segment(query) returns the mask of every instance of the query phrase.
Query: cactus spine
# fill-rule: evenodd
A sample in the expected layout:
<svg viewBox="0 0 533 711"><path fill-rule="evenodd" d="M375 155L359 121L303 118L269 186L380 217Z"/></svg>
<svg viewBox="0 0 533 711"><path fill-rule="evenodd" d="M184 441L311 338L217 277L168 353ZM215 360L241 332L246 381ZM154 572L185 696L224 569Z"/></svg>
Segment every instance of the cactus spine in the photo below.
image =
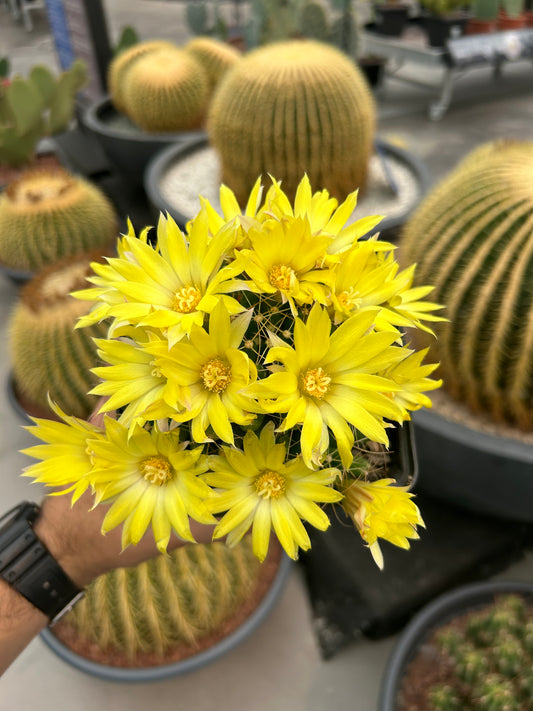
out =
<svg viewBox="0 0 533 711"><path fill-rule="evenodd" d="M27 170L20 178L12 182L0 197L0 262L11 268L33 272L64 257L102 246L108 246L114 241L117 231L117 220L111 203L100 190L88 182L61 169Z"/></svg>
<svg viewBox="0 0 533 711"><path fill-rule="evenodd" d="M185 46L185 50L192 54L199 62L207 73L210 89L212 92L224 75L241 57L241 53L235 48L219 40L208 37L197 37L188 42Z"/></svg>
<svg viewBox="0 0 533 711"><path fill-rule="evenodd" d="M169 649L179 646L189 646L188 654L194 654L203 638L213 636L235 613L255 588L261 566L253 554L250 537L246 537L239 545L231 549L221 543L189 545L133 568L116 570L95 580L88 588L86 596L65 619L65 625L75 627L79 639L96 643L100 649L117 651L130 661L139 653L146 652L161 659Z"/></svg>
<svg viewBox="0 0 533 711"><path fill-rule="evenodd" d="M528 615L530 611L521 596L509 594L501 597L488 607L472 615L463 625L444 628L437 637L437 645L442 656L439 667L449 668L451 672L446 683L433 686L428 694L433 711L522 711L531 708L533 683L531 671L533 661L527 642ZM455 640L452 650L448 644L452 635Z"/></svg>
<svg viewBox="0 0 533 711"><path fill-rule="evenodd" d="M313 41L304 40L279 43L257 49L245 56L221 82L210 108L207 127L211 142L219 154L222 166L222 179L236 194L239 201L244 201L258 175L270 173L283 180L284 189L292 200L298 182L306 171L313 185L321 185L338 198L343 198L356 188L364 188L368 163L372 150L375 121L374 102L366 81L352 61L335 48Z"/></svg>
<svg viewBox="0 0 533 711"><path fill-rule="evenodd" d="M489 414L494 420L529 429L533 426L533 247L533 191L531 185L533 158L533 142L499 141L482 146L468 156L424 201L407 225L401 241L400 258L403 263L418 262L417 283L437 285L431 298L446 305L450 324L436 324L437 340L432 343L433 355L441 364L445 386L452 396L466 403L474 411Z"/></svg>
<svg viewBox="0 0 533 711"><path fill-rule="evenodd" d="M89 416L98 399L86 393L96 384L96 379L90 371L97 361L97 350L92 338L105 338L107 327L102 323L88 328L73 330L78 318L88 312L91 306L90 302L80 302L69 295L73 289L88 287L85 277L90 273L90 262L101 258L101 251L73 257L45 269L23 287L20 299L11 315L9 327L9 347L16 389L21 397L46 412L51 412L48 405L47 394L68 413L81 417Z"/></svg>
<svg viewBox="0 0 533 711"><path fill-rule="evenodd" d="M145 56L152 52L167 48L173 48L174 46L171 42L163 40L154 40L139 43L124 51L117 55L109 64L107 77L108 83L108 89L113 103L116 109L120 112L125 112L125 105L123 96L124 88L124 82L128 72L140 58Z"/></svg>
<svg viewBox="0 0 533 711"><path fill-rule="evenodd" d="M196 129L202 125L205 116L209 94L209 85L207 75L202 66L192 54L182 49L171 48L149 53L138 59L125 75L123 91L124 111L132 121L144 130L154 132L177 131Z"/></svg>

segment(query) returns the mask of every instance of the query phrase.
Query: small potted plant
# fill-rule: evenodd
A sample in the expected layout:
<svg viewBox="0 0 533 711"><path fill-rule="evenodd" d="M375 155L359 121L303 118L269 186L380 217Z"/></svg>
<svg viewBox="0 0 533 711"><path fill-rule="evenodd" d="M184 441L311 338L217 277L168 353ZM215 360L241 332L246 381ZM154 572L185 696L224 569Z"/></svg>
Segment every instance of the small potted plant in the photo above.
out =
<svg viewBox="0 0 533 711"><path fill-rule="evenodd" d="M386 0L382 2L376 2L373 7L374 11L374 25L373 30L380 34L393 37L401 37L409 16L409 6L397 0Z"/></svg>
<svg viewBox="0 0 533 711"><path fill-rule="evenodd" d="M76 60L70 68L55 77L46 66L37 65L32 68L27 78L17 75L9 78L9 63L5 59L0 69L3 77L0 81L0 185L4 186L19 175L21 170L33 165L51 163L49 158L39 157L46 151L40 150L39 143L45 138L67 130L74 114L76 92L85 84L87 76L86 64L80 60ZM51 162L56 165L61 162L54 158Z"/></svg>
<svg viewBox="0 0 533 711"><path fill-rule="evenodd" d="M527 18L524 9L524 0L501 0L501 4L498 15L497 24L497 29L501 31L519 29L526 25Z"/></svg>
<svg viewBox="0 0 533 711"><path fill-rule="evenodd" d="M531 708L533 697L531 666L533 658L533 587L531 583L488 581L464 586L442 595L418 613L402 634L389 660L383 679L378 711L511 711L524 711Z"/></svg>
<svg viewBox="0 0 533 711"><path fill-rule="evenodd" d="M481 34L490 33L496 31L497 22L500 0L473 0L471 8L472 10L472 16L469 20L465 28L465 34Z"/></svg>
<svg viewBox="0 0 533 711"><path fill-rule="evenodd" d="M40 461L28 467L24 474L75 498L92 490L96 503L111 504L101 528L104 533L121 525L123 547L137 544L150 527L160 552L165 553L172 531L194 544L190 520L213 526L213 537L234 549L250 530L252 553L262 563L278 543L292 560L312 545L304 523L321 531L329 528L328 504L340 503L379 566L383 566L380 538L407 549L423 520L406 486L398 486L392 477L369 479L356 447L372 442L388 448L390 426L410 420L410 411L431 403L425 392L440 387L430 376L436 365L423 363L425 353L403 344L401 331L406 325L427 330L438 306L423 299L432 289L410 290L414 267L399 271L392 246L375 238L362 241L362 223L346 224L358 197L352 192L341 205L325 191L313 193L305 175L291 203L275 179L264 197L258 179L242 212L232 191L221 187L222 215L206 201L183 233L168 215L160 215L155 245L149 242L147 229L137 237L132 227L118 240L117 257L93 265L92 287L73 294L81 300L95 302L91 312L77 322L80 328L109 319L108 337L96 340L102 364L91 370L101 381L90 391L105 398L99 410L101 423L87 422L56 409L60 423L37 419L30 431L43 443L24 451Z"/></svg>
<svg viewBox="0 0 533 711"><path fill-rule="evenodd" d="M428 42L431 47L444 47L448 38L455 38L462 35L469 18L469 15L464 11L465 5L464 0L421 0L421 4L425 11L423 15L423 24L428 37Z"/></svg>

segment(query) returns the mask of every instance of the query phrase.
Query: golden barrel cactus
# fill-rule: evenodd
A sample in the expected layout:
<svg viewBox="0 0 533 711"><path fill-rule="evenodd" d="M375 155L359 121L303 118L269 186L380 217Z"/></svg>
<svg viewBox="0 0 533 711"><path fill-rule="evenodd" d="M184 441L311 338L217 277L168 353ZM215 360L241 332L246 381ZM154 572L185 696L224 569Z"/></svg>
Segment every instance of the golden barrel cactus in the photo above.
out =
<svg viewBox="0 0 533 711"><path fill-rule="evenodd" d="M109 65L107 75L108 89L113 103L116 109L121 112L125 113L125 105L123 97L124 85L124 81L127 74L134 65L138 59L145 56L150 53L165 48L174 48L175 46L172 42L164 40L152 40L139 43L122 52L114 58Z"/></svg>
<svg viewBox="0 0 533 711"><path fill-rule="evenodd" d="M265 46L251 52L233 67L224 78L216 92L209 111L207 128L210 139L220 158L222 167L222 181L232 189L240 202L244 202L258 176L270 173L282 181L283 188L291 200L304 173L308 174L312 185L319 185L341 200L351 191L365 186L369 159L372 152L375 127L375 104L364 76L348 57L332 46L309 40L294 40Z"/></svg>
<svg viewBox="0 0 533 711"><path fill-rule="evenodd" d="M80 417L87 417L95 407L98 397L86 394L97 383L97 379L90 371L98 362L97 349L92 338L105 338L108 327L103 323L80 329L74 329L78 318L90 310L92 303L80 301L69 295L72 290L89 287L85 277L91 273L90 262L102 259L100 251L74 256L46 268L25 285L10 318L8 343L16 391L23 405L29 412L49 417L51 413L48 403L48 396L68 413Z"/></svg>
<svg viewBox="0 0 533 711"><path fill-rule="evenodd" d="M31 169L10 184L0 197L0 263L10 268L34 272L65 257L99 247L107 248L116 241L118 226L115 211L109 199L96 187L87 181L62 169Z"/></svg>
<svg viewBox="0 0 533 711"><path fill-rule="evenodd" d="M200 36L192 39L186 44L184 49L195 57L204 68L207 74L211 92L213 91L227 71L237 63L242 56L240 51L232 46L215 38Z"/></svg>
<svg viewBox="0 0 533 711"><path fill-rule="evenodd" d="M428 196L406 225L400 246L400 261L406 264L418 262L416 278L418 284L430 283L436 286L431 298L444 304L449 323L436 323L437 339L431 343L434 358L440 361L444 386L453 397L464 402L474 411L487 414L495 420L528 429L533 426L533 142L497 141L482 146L473 152L446 178Z"/></svg>
<svg viewBox="0 0 533 711"><path fill-rule="evenodd" d="M209 97L209 84L206 72L200 63L191 53L179 48L168 48L148 53L138 59L124 76L123 96L124 112L137 126L148 132L171 132L197 129L201 127L204 121Z"/></svg>
<svg viewBox="0 0 533 711"><path fill-rule="evenodd" d="M85 597L56 629L59 637L77 651L84 650L96 655L95 660L121 666L157 664L190 656L230 632L236 617L247 611L246 603L256 592L264 569L253 553L249 535L233 549L221 543L189 545L129 569L119 569L98 578L88 587Z"/></svg>

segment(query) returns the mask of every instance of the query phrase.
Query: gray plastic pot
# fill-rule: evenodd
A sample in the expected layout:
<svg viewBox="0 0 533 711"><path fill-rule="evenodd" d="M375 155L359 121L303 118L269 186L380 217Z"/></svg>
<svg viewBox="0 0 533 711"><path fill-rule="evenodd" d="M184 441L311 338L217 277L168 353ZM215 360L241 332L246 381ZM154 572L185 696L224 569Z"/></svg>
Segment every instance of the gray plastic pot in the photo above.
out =
<svg viewBox="0 0 533 711"><path fill-rule="evenodd" d="M416 654L418 650L435 629L448 623L455 617L464 613L484 606L491 603L498 594L518 593L533 598L533 583L505 581L486 581L462 586L444 594L423 608L410 622L401 635L390 656L386 666L380 690L378 711L397 711L397 699L407 667Z"/></svg>
<svg viewBox="0 0 533 711"><path fill-rule="evenodd" d="M480 513L526 522L533 523L533 446L519 441L478 431L446 419L435 411L423 409L413 414L415 438L419 467L418 489L435 497Z"/></svg>
<svg viewBox="0 0 533 711"><path fill-rule="evenodd" d="M133 668L114 667L94 662L75 653L56 637L51 629L46 629L41 632L41 638L59 657L79 670L103 679L120 682L143 682L156 681L193 672L215 661L232 650L251 635L266 619L277 603L284 589L293 566L293 561L282 553L278 570L269 589L253 612L236 630L206 650L178 662L151 667Z"/></svg>
<svg viewBox="0 0 533 711"><path fill-rule="evenodd" d="M169 213L183 230L189 220L193 218L194 214L184 214L173 204L162 195L160 187L162 179L170 167L192 156L208 146L208 141L206 137L178 145L168 146L154 155L147 165L144 178L144 190L156 214L165 211ZM416 207L420 198L426 193L429 185L429 175L426 165L415 156L408 152L382 140L375 140L375 152L379 157L393 193L397 194L397 187L388 165L388 159L393 159L405 165L413 175L419 187L417 197L398 214L392 217L385 217L379 224L379 231L383 237L396 230L405 223L411 213Z"/></svg>
<svg viewBox="0 0 533 711"><path fill-rule="evenodd" d="M106 96L89 105L83 114L82 123L98 140L109 160L124 181L131 189L142 190L143 184L143 174L150 159L159 151L170 144L185 144L192 140L205 136L205 132L200 130L179 132L150 134L139 129L116 111L109 96Z"/></svg>

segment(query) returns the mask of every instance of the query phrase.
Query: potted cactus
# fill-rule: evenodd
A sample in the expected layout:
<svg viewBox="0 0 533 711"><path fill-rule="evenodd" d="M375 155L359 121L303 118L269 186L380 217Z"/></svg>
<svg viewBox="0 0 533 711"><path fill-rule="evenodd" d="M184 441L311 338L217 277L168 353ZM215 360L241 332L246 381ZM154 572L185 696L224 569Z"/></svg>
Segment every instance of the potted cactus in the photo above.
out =
<svg viewBox="0 0 533 711"><path fill-rule="evenodd" d="M68 70L55 77L46 66L37 65L32 68L27 78L18 75L8 78L6 64L3 71L6 75L0 83L0 185L5 185L19 174L21 169L35 163L39 144L42 139L60 133L68 128L74 113L76 92L85 84L87 72L85 63L77 59Z"/></svg>
<svg viewBox="0 0 533 711"><path fill-rule="evenodd" d="M397 0L386 0L379 2L375 2L373 6L374 18L374 24L372 28L377 33L388 36L397 37L401 37L409 16L409 6Z"/></svg>
<svg viewBox="0 0 533 711"><path fill-rule="evenodd" d="M423 15L423 24L428 37L428 42L431 47L443 47L449 38L455 38L461 36L464 32L469 16L465 11L465 4L464 0L421 0L421 6L425 11Z"/></svg>
<svg viewBox="0 0 533 711"><path fill-rule="evenodd" d="M204 122L212 91L223 74L240 56L236 50L212 38L203 38L202 41L190 42L187 47L179 47L170 41L154 40L137 43L115 56L109 65L108 74L109 95L91 104L86 110L83 120L88 130L95 135L113 165L128 186L137 191L142 189L143 172L148 161L157 150L171 143L184 142L204 134Z"/></svg>
<svg viewBox="0 0 533 711"><path fill-rule="evenodd" d="M500 0L473 0L472 7L472 16L469 20L465 28L465 34L479 34L490 33L496 31L498 12L500 4Z"/></svg>
<svg viewBox="0 0 533 711"><path fill-rule="evenodd" d="M533 583L487 581L458 588L441 596L424 608L413 619L402 634L391 655L384 675L378 707L378 711L510 711L524 711L531 708L533 699L533 685L531 675L533 656Z"/></svg>
<svg viewBox="0 0 533 711"><path fill-rule="evenodd" d="M399 244L400 263L418 262L419 285L429 279L435 286L436 299L446 305L445 315L450 322L435 324L436 339L428 342L444 382L443 392L432 412L422 410L414 418L420 467L419 488L456 504L504 518L532 521L533 469L532 346L531 253L533 249L533 200L529 178L533 169L533 142L501 140L480 146L468 156L427 196L406 225Z"/></svg>

